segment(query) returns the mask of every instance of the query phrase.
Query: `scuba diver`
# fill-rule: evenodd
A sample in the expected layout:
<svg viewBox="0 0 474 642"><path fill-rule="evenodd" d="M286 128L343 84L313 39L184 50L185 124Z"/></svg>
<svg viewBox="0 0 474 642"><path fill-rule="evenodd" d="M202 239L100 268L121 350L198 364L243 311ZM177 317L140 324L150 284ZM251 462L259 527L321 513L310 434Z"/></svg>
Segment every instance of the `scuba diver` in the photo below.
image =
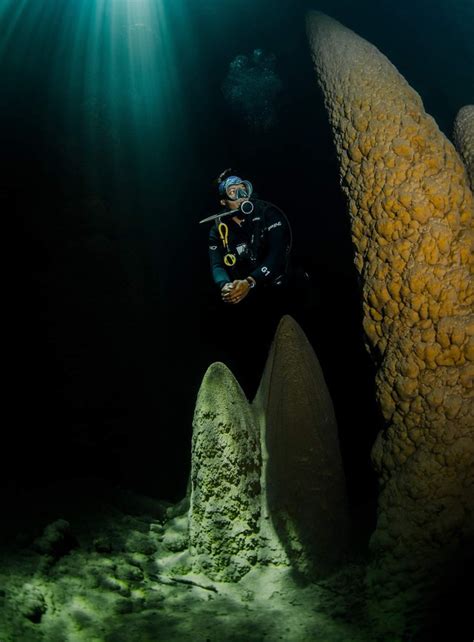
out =
<svg viewBox="0 0 474 642"><path fill-rule="evenodd" d="M254 288L256 297L265 292L264 298L278 290L282 294L288 283L289 260L292 242L291 228L288 219L282 210L273 204L253 197L253 187L250 182L232 174L230 168L220 174L216 182L221 204L226 210L199 222L215 221L209 235L209 253L212 278L220 291L222 300L226 303L235 305L242 302Z"/></svg>
<svg viewBox="0 0 474 642"><path fill-rule="evenodd" d="M274 204L257 198L249 181L233 174L230 168L220 174L216 182L222 211L199 222L213 222L209 235L209 257L212 278L219 291L220 299L211 312L212 324L203 324L201 340L206 347L206 358L226 363L240 384L249 399L253 397L258 387L261 375L276 328L283 315L290 314L298 320L300 304L300 292L296 270L290 264L290 255L292 247L292 233L290 224L284 212Z"/></svg>

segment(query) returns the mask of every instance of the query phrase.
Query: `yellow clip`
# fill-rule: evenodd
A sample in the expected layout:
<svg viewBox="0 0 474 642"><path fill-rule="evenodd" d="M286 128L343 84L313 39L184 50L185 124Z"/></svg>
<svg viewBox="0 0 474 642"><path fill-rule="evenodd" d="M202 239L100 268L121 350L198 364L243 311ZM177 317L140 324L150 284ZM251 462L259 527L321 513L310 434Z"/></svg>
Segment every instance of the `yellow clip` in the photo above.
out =
<svg viewBox="0 0 474 642"><path fill-rule="evenodd" d="M232 267L236 263L236 259L235 255L229 253L224 256L224 262L226 266Z"/></svg>
<svg viewBox="0 0 474 642"><path fill-rule="evenodd" d="M224 247L229 251L228 244L228 227L226 224L221 222L218 226L218 231ZM235 265L237 259L235 255L229 252L224 256L224 262L226 266L231 267Z"/></svg>
<svg viewBox="0 0 474 642"><path fill-rule="evenodd" d="M228 241L228 226L224 223L221 222L218 226L218 228L219 234L224 246L227 247Z"/></svg>

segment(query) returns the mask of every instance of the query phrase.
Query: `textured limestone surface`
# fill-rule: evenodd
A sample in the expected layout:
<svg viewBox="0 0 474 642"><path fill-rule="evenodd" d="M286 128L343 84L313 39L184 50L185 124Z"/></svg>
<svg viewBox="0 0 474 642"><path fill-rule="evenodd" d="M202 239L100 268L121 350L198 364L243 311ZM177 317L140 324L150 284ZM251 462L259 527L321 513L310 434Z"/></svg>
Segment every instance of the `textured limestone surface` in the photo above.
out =
<svg viewBox="0 0 474 642"><path fill-rule="evenodd" d="M189 526L190 548L195 568L205 573L211 578L226 581L236 581L246 573L257 560L259 519L260 515L260 477L261 459L258 429L249 404L239 384L223 363L213 363L205 375L198 395L193 424L190 519Z"/></svg>
<svg viewBox="0 0 474 642"><path fill-rule="evenodd" d="M470 182L471 190L474 190L474 105L467 105L460 109L456 117L454 125L454 139L456 147L460 154L466 166Z"/></svg>
<svg viewBox="0 0 474 642"><path fill-rule="evenodd" d="M339 23L316 11L307 17L307 30L318 81L323 93L340 164L341 186L348 200L355 253L355 264L361 276L365 331L368 345L379 366L376 379L378 399L387 424L378 436L371 455L380 479L378 523L370 545L375 557L372 577L379 591L395 592L429 569L431 578L444 562L452 562L474 536L474 429L472 391L474 344L472 249L473 198L465 169L455 149L424 110L421 98L378 49Z"/></svg>
<svg viewBox="0 0 474 642"><path fill-rule="evenodd" d="M318 359L300 326L289 316L285 316L279 323L253 406L261 427L263 464L262 471L262 523L265 528L265 517L269 518L293 568L306 575L324 575L340 560L349 537L349 527L345 483L337 432L337 424L331 399Z"/></svg>

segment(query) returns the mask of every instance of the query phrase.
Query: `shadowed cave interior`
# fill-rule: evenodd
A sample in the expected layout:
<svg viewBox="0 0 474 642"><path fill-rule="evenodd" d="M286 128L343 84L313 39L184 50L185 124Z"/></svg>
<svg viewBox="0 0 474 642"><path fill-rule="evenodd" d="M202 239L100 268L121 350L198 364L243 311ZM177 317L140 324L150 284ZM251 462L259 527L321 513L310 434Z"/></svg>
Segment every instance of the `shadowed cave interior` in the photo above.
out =
<svg viewBox="0 0 474 642"><path fill-rule="evenodd" d="M257 64L254 36L244 37L213 69L219 91L211 108L198 77L188 79L195 110L194 145L176 141L161 149L169 163L157 171L153 146L164 134L150 129L149 149L134 147L136 133L113 121L105 94L85 95L66 114L72 120L85 113L92 124L89 133L70 128L63 107L68 64L46 73L50 53L61 50L59 5L53 2L49 46L38 52L37 67L27 68L19 54L5 62L4 140L2 202L17 224L21 247L16 259L9 369L11 421L3 440L0 618L1 642L26 641L213 640L434 640L470 634L469 606L472 595L460 589L459 576L472 568L472 411L468 399L468 306L465 247L472 218L471 97L459 89L437 103L424 70L410 70L394 42L367 20L368 6L359 16L341 7L340 23L318 13L305 35L301 11L291 15L288 42L282 49L267 24L266 43L280 55ZM201 213L216 210L215 193L202 187L230 159L255 180L259 192L288 211L293 225L295 266L310 276L280 316L258 308L229 315L211 287L205 253L208 232L196 225ZM267 75L271 105L257 120L245 112L262 103L236 101L223 79L244 49L250 84ZM398 136L360 93L359 56L364 60L364 78L382 103L393 79L408 107ZM397 261L408 249L396 244L410 226L418 241L420 277L385 254L378 266L380 247L394 246ZM340 80L331 65L330 40L341 37L355 50L348 75ZM384 285L396 274L432 299L425 317L409 290L383 289L371 275L381 273ZM378 80L370 65L371 41L399 68ZM385 173L396 155L402 165L421 168L408 188ZM403 207L390 211L389 198L371 202L371 186L377 183L379 170ZM128 38L129 45L155 42L153 33L137 20ZM199 49L199 59L208 69L215 57L214 40ZM440 302L430 280L435 271L449 295ZM364 109L374 110L368 122L384 124L369 137L364 128ZM425 180L424 167L445 159L432 173L445 183ZM357 171L373 163L378 169L370 181ZM46 109L37 99L47 86L53 99ZM427 83L425 110L410 93L423 93ZM415 335L419 328L426 333L422 355ZM92 149L99 169L93 172L86 160ZM138 86L134 110L147 102ZM444 451L429 452L439 435ZM204 17L196 7L192 23L198 26ZM215 140L205 135L214 126L220 128ZM296 175L287 158L299 157ZM17 48L25 35L19 20ZM404 199L409 191L427 200ZM374 70L384 65L374 52ZM381 162L381 147L393 155ZM370 459L375 440L376 471ZM13 18L12 6L0 17ZM406 457L403 445L415 444Z"/></svg>

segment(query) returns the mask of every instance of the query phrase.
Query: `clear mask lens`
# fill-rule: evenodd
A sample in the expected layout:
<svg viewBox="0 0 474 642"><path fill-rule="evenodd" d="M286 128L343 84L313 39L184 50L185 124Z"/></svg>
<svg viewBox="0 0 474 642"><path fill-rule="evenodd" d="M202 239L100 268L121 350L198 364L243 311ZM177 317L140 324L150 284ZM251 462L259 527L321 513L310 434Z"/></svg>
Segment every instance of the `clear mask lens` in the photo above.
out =
<svg viewBox="0 0 474 642"><path fill-rule="evenodd" d="M241 188L240 188L236 191L236 195L235 198L237 199L248 198L248 193L247 189Z"/></svg>
<svg viewBox="0 0 474 642"><path fill-rule="evenodd" d="M244 181L244 186L239 187L235 188L234 186L230 186L226 191L228 199L232 201L243 199L247 199L251 197L252 191L252 186L248 181Z"/></svg>
<svg viewBox="0 0 474 642"><path fill-rule="evenodd" d="M246 189L244 188L239 188L237 189L230 189L227 193L228 199L233 201L238 200L244 198L248 198L248 193Z"/></svg>

